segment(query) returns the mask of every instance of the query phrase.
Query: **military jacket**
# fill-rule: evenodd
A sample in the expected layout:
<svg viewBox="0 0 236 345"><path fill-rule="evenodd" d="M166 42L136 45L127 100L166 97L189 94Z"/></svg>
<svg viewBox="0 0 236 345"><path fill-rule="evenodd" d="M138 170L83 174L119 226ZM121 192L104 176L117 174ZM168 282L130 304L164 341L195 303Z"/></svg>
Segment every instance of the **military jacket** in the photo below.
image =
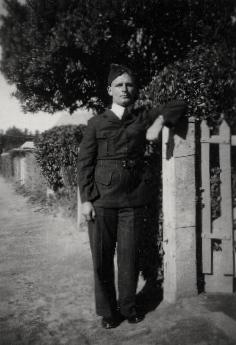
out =
<svg viewBox="0 0 236 345"><path fill-rule="evenodd" d="M182 101L172 101L161 107L149 110L137 109L130 107L126 109L123 116L120 120L109 108L103 114L92 117L88 122L80 148L78 162L78 183L82 202L91 201L95 206L108 208L133 207L137 207L148 203L153 199L152 174L149 166L145 164L144 157L146 145L146 131L159 115L163 115L165 125L170 127L175 125L186 109L186 104Z"/></svg>

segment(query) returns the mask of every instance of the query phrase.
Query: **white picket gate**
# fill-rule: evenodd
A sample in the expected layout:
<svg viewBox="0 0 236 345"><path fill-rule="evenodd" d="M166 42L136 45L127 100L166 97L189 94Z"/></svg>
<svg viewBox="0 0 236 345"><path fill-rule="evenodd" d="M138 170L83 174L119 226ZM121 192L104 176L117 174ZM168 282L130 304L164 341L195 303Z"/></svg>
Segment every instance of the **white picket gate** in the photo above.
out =
<svg viewBox="0 0 236 345"><path fill-rule="evenodd" d="M205 276L205 292L221 292L232 293L235 289L235 247L236 231L233 230L233 214L236 214L236 208L233 213L232 199L231 152L231 147L236 145L236 136L231 134L230 127L224 119L219 129L219 135L210 135L210 129L204 120L201 124L201 168L202 190L202 262L203 272ZM212 220L211 213L211 204L210 173L210 151L211 144L219 144L219 150L220 184L220 216L216 219ZM213 241L218 241L220 250L214 250Z"/></svg>

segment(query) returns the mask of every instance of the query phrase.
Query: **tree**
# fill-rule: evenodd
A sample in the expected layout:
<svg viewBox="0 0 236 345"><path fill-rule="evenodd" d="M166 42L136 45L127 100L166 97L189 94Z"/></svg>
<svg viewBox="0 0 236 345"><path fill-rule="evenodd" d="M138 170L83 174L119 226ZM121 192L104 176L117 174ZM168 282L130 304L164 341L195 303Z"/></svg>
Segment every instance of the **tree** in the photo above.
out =
<svg viewBox="0 0 236 345"><path fill-rule="evenodd" d="M25 141L34 139L33 138L33 136L28 134L28 129L27 131L23 131L20 129L14 126L9 128L5 131L5 133L0 133L0 149L6 151L16 148L22 145Z"/></svg>
<svg viewBox="0 0 236 345"><path fill-rule="evenodd" d="M108 69L111 62L120 62L131 66L139 71L140 86L144 86L149 83L154 74L159 71L166 65L184 58L187 52L199 44L204 44L208 45L219 41L224 41L226 45L232 44L234 32L231 25L234 8L234 0L177 0L173 2L169 0L69 0L27 0L25 5L20 4L17 0L5 0L7 15L2 17L2 25L0 33L2 48L2 58L1 69L8 81L15 84L17 89L15 95L21 102L24 111L29 111L33 112L41 110L53 113L58 110L68 110L72 113L76 109L83 106L101 108L108 100L105 88Z"/></svg>

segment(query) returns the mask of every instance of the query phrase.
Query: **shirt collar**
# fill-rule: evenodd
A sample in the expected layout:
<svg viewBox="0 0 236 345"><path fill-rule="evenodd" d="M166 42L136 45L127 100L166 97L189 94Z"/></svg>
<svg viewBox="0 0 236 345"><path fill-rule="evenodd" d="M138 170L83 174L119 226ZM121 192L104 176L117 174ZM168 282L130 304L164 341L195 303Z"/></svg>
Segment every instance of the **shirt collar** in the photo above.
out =
<svg viewBox="0 0 236 345"><path fill-rule="evenodd" d="M111 109L115 115L119 117L121 119L123 115L124 115L125 107L119 105L115 103L113 103Z"/></svg>

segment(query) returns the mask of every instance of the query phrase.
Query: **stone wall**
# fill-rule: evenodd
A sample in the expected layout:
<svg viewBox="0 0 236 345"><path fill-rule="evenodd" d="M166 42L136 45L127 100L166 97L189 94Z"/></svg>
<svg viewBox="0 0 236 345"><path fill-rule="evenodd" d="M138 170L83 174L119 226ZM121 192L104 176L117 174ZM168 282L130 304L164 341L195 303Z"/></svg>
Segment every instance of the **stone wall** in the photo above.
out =
<svg viewBox="0 0 236 345"><path fill-rule="evenodd" d="M38 190L47 192L46 191L47 187L45 178L42 176L39 165L38 164L33 153L27 153L25 157L25 161L24 166L25 164L25 173L24 184L26 188L33 191L34 190Z"/></svg>
<svg viewBox="0 0 236 345"><path fill-rule="evenodd" d="M37 191L46 192L47 187L45 178L41 174L40 168L35 158L33 151L27 150L19 150L12 153L6 153L2 154L0 159L1 163L0 171L3 176L25 186L26 189L30 191Z"/></svg>
<svg viewBox="0 0 236 345"><path fill-rule="evenodd" d="M2 153L0 157L0 171L1 173L5 178L12 179L14 175L14 171L13 162L10 153Z"/></svg>

